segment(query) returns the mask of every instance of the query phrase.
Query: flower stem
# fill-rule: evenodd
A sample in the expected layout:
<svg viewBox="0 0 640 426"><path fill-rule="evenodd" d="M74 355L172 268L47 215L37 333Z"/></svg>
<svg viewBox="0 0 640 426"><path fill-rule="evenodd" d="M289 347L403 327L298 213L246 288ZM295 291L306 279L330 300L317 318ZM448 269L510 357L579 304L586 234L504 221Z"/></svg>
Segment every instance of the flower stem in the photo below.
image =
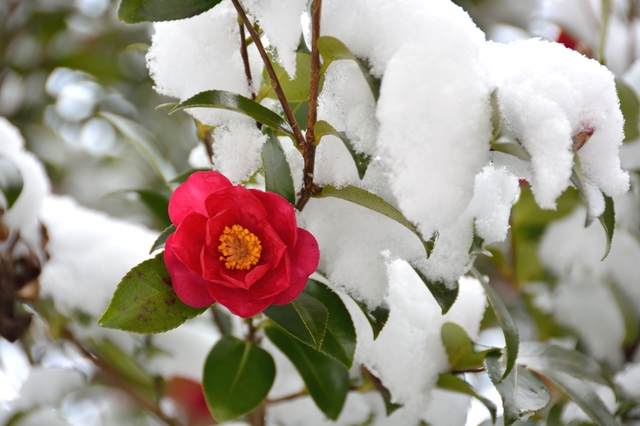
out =
<svg viewBox="0 0 640 426"><path fill-rule="evenodd" d="M295 207L301 212L312 195L318 192L321 189L313 182L314 174L316 146L314 127L317 121L317 112L318 96L320 80L320 57L317 44L320 33L321 12L322 0L314 0L311 7L311 52L310 75L310 82L308 102L308 116L305 142L300 147L304 159L303 180L303 186L300 196Z"/></svg>
<svg viewBox="0 0 640 426"><path fill-rule="evenodd" d="M259 35L253 27L249 19L243 9L238 0L231 0L237 12L254 41L255 45L259 52L269 75L271 82L271 84L282 106L287 119L294 133L297 145L302 145L304 142L304 137L297 122L285 96L273 67L265 49L260 39Z"/></svg>

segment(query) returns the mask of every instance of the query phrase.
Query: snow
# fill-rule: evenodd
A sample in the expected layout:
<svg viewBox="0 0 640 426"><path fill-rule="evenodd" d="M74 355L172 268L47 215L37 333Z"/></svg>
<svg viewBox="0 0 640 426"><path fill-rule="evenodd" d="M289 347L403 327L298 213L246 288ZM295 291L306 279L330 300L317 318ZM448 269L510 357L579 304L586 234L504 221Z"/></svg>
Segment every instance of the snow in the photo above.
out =
<svg viewBox="0 0 640 426"><path fill-rule="evenodd" d="M606 194L610 196L619 195L627 191L629 186L629 176L620 167L619 150L623 137L623 119L619 107L613 76L605 67L559 44L534 39L506 44L489 44L501 114L509 130L531 155L533 172L532 188L537 202L543 208L554 209L557 197L568 187L573 163L572 136L585 131L595 130L592 136L579 152L585 176Z"/></svg>
<svg viewBox="0 0 640 426"><path fill-rule="evenodd" d="M162 94L178 98L183 101L200 92L214 89L231 91L249 97L250 91L245 74L239 46L240 41L237 14L230 1L225 0L207 12L191 18L175 21L154 23L155 33L152 38L152 44L147 55L147 63L157 91ZM206 109L199 108L186 110L197 119L206 124L216 126L231 120L244 120L249 124L252 120L237 113L218 109ZM261 61L255 48L249 48L252 75L252 90L257 91L261 83Z"/></svg>
<svg viewBox="0 0 640 426"><path fill-rule="evenodd" d="M239 183L250 178L252 174L262 166L262 148L268 137L260 131L256 126L254 122L247 123L242 121L230 121L220 126L215 128L212 133L213 162L214 169L222 173L234 183Z"/></svg>
<svg viewBox="0 0 640 426"><path fill-rule="evenodd" d="M354 304L347 304L353 319L359 339L357 343L355 359L379 377L391 393L393 401L404 404L392 417L396 424L415 424L433 400L432 394L439 374L448 371L449 366L445 350L440 338L440 328L446 322L455 322L464 328L473 340L478 337L479 323L485 310L486 300L480 283L470 278L463 278L460 282L460 293L458 299L452 308L446 315L442 315L440 308L425 286L406 262L398 261L389 265L390 289L388 300L390 307L389 320L378 337L374 342L370 327L363 315ZM432 416L439 417L434 410Z"/></svg>
<svg viewBox="0 0 640 426"><path fill-rule="evenodd" d="M276 50L278 62L283 66L290 77L293 78L296 73L296 51L302 34L301 21L301 16L307 7L307 0L244 0L243 5L256 19L260 26L265 32L269 42Z"/></svg>
<svg viewBox="0 0 640 426"><path fill-rule="evenodd" d="M50 258L44 265L40 278L42 295L52 297L58 310L64 314L70 315L78 310L97 318L104 312L118 283L130 269L149 257L148 252L158 234L142 227L81 207L69 197L49 196L45 197L40 218L48 230L49 240L47 248Z"/></svg>

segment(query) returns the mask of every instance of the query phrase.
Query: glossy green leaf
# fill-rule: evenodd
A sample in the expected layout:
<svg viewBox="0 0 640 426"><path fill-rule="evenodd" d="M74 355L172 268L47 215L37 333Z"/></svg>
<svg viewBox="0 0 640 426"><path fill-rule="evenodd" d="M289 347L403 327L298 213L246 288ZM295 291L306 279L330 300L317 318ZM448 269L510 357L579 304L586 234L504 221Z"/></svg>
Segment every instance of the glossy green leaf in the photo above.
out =
<svg viewBox="0 0 640 426"><path fill-rule="evenodd" d="M378 337L384 326L388 320L389 312L390 310L388 304L384 302L373 310L369 310L366 304L354 299L356 303L360 308L364 314L372 329L374 340Z"/></svg>
<svg viewBox="0 0 640 426"><path fill-rule="evenodd" d="M610 381L597 362L583 354L577 351L568 349L555 345L539 342L523 342L520 347L520 353L518 359L518 363L526 366L534 371L551 370L557 370L573 376L578 377L599 383L605 385L611 385Z"/></svg>
<svg viewBox="0 0 640 426"><path fill-rule="evenodd" d="M352 367L356 344L356 334L352 319L346 307L339 296L323 284L315 280L309 279L303 293L313 297L324 305L327 309L329 314L326 332L320 350L323 353L332 357L343 364L348 368Z"/></svg>
<svg viewBox="0 0 640 426"><path fill-rule="evenodd" d="M154 190L141 189L137 190L124 190L113 193L111 195L126 194L133 194L138 198L139 202L145 206L151 214L154 221L160 229L165 229L172 224L171 223L168 213L168 209L169 199L164 195Z"/></svg>
<svg viewBox="0 0 640 426"><path fill-rule="evenodd" d="M303 379L309 393L320 410L328 417L333 420L337 419L343 407L349 388L349 375L346 367L334 359L300 342L274 325L267 325L264 330L267 336L291 361Z"/></svg>
<svg viewBox="0 0 640 426"><path fill-rule="evenodd" d="M614 233L615 225L615 216L614 203L612 198L603 194L605 201L605 210L603 214L598 217L605 231L607 239L605 252L602 260L604 260L609 254Z"/></svg>
<svg viewBox="0 0 640 426"><path fill-rule="evenodd" d="M504 370L501 376L501 380L504 380L509 374L515 365L518 354L519 342L519 333L516 325L509 312L504 304L495 292L485 277L478 271L472 267L472 272L481 283L485 291L487 299L495 314L502 329L505 339L506 344L503 355L504 361Z"/></svg>
<svg viewBox="0 0 640 426"><path fill-rule="evenodd" d="M501 396L503 403L504 414L503 414L505 426L508 426L519 420L523 420L529 417L533 413L542 409L548 405L551 399L551 396L548 389L542 380L536 374L521 366L516 366L506 378L501 381L501 366L497 356L487 356L486 360L488 373L491 379Z"/></svg>
<svg viewBox="0 0 640 426"><path fill-rule="evenodd" d="M440 389L466 394L475 398L482 403L483 403L490 413L493 421L495 424L497 413L497 409L494 403L488 399L479 395L471 385L459 377L452 374L440 374L438 379L437 386Z"/></svg>
<svg viewBox="0 0 640 426"><path fill-rule="evenodd" d="M321 75L324 74L331 63L336 60L352 60L356 62L369 86L375 101L377 101L379 97L381 80L371 74L369 65L363 60L355 56L342 41L334 37L328 36L323 36L318 39L317 45L319 52L323 59L323 64L320 70Z"/></svg>
<svg viewBox="0 0 640 426"><path fill-rule="evenodd" d="M199 107L225 109L244 114L263 124L288 135L293 138L295 137L289 124L281 116L269 109L250 99L238 94L226 91L218 90L211 90L199 93L179 104L170 111L170 115L182 109Z"/></svg>
<svg viewBox="0 0 640 426"><path fill-rule="evenodd" d="M327 122L319 119L314 126L314 132L316 140L316 144L319 144L322 137L328 135L332 135L338 138L342 141L352 157L355 163L358 173L360 179L363 179L368 166L371 161L371 157L362 153L358 153L353 146L352 142L349 139L344 132L339 132Z"/></svg>
<svg viewBox="0 0 640 426"><path fill-rule="evenodd" d="M484 365L484 361L488 354L493 353L500 353L500 350L496 348L490 348L476 352L474 348L474 344L464 329L456 323L448 322L441 327L441 338L446 351L449 363L453 371L475 369L480 368Z"/></svg>
<svg viewBox="0 0 640 426"><path fill-rule="evenodd" d="M221 0L121 0L118 10L117 17L122 21L130 24L144 22L153 22L175 20L187 18L195 16L207 11L221 2Z"/></svg>
<svg viewBox="0 0 640 426"><path fill-rule="evenodd" d="M200 171L210 171L213 169L209 168L191 168L179 174L168 182L168 183L172 183L181 184L183 183L193 174Z"/></svg>
<svg viewBox="0 0 640 426"><path fill-rule="evenodd" d="M617 93L620 100L620 108L624 117L624 133L625 135L624 142L628 142L636 139L640 136L639 127L640 102L634 90L621 79L616 77L615 81Z"/></svg>
<svg viewBox="0 0 640 426"><path fill-rule="evenodd" d="M555 368L545 368L536 370L550 380L566 393L594 422L601 426L620 426L614 416L610 413L605 405L589 384L582 380Z"/></svg>
<svg viewBox="0 0 640 426"><path fill-rule="evenodd" d="M403 216L401 212L380 197L365 190L351 185L343 187L339 189L327 184L319 193L313 196L318 198L333 197L338 198L355 203L384 215L404 226L416 235L424 246L427 257L429 257L433 249L433 244L431 240L427 241L423 240L415 226Z"/></svg>
<svg viewBox="0 0 640 426"><path fill-rule="evenodd" d="M123 134L133 147L137 149L166 183L175 177L176 173L171 163L166 160L159 148L159 144L155 137L146 129L137 123L118 115L106 112L101 112L100 115L106 119L118 129Z"/></svg>
<svg viewBox="0 0 640 426"><path fill-rule="evenodd" d="M195 308L186 305L179 299L171 285L171 278L165 266L163 258L164 253L160 253L155 258L144 261L129 271L118 285L107 309L98 321L99 326L137 333L150 334L165 332L174 328L204 312L208 308Z"/></svg>
<svg viewBox="0 0 640 426"><path fill-rule="evenodd" d="M306 99L305 101L295 102L291 102L289 104L295 119L301 129L305 131L308 119L308 102ZM293 143L296 143L295 139Z"/></svg>
<svg viewBox="0 0 640 426"><path fill-rule="evenodd" d="M9 210L17 200L22 192L24 183L20 170L8 159L0 156L0 192L2 192L6 201L6 210Z"/></svg>
<svg viewBox="0 0 640 426"><path fill-rule="evenodd" d="M307 100L309 95L310 67L311 55L303 53L296 53L296 73L294 79L291 79L283 67L276 61L272 60L271 62L281 87L288 102L299 102ZM270 83L270 77L265 67L263 70L263 86L256 97L256 102L259 102L266 98L278 99L273 87Z"/></svg>
<svg viewBox="0 0 640 426"><path fill-rule="evenodd" d="M169 236L176 231L176 229L175 225L171 224L163 231L162 232L154 242L150 250L150 254L159 249L164 248L166 242Z"/></svg>
<svg viewBox="0 0 640 426"><path fill-rule="evenodd" d="M290 168L283 149L275 133L267 129L264 130L268 137L263 147L262 152L265 182L265 190L276 193L282 196L293 205L295 204L295 189Z"/></svg>
<svg viewBox="0 0 640 426"><path fill-rule="evenodd" d="M240 340L232 336L227 335L222 337L211 350L205 362L202 383L206 402L214 418L221 423L233 420L254 410L266 397L275 379L275 364L270 354L255 344Z"/></svg>
<svg viewBox="0 0 640 426"><path fill-rule="evenodd" d="M264 314L294 337L307 344L319 350L324 341L329 315L327 308L319 301L315 298L307 294L302 293L290 303L282 306L272 305L263 311Z"/></svg>
<svg viewBox="0 0 640 426"><path fill-rule="evenodd" d="M459 288L457 282L453 284L453 287L448 286L446 283L438 281L433 281L424 275L417 266L411 264L413 269L427 287L441 308L443 315L447 313L456 301L459 293Z"/></svg>

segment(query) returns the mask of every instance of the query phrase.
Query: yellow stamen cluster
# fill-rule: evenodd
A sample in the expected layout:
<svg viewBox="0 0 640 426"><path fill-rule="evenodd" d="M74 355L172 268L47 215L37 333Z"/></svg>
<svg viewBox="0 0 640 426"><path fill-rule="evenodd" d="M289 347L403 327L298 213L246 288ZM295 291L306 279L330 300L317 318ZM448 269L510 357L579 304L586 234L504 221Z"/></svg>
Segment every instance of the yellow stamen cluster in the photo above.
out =
<svg viewBox="0 0 640 426"><path fill-rule="evenodd" d="M221 243L218 247L219 252L223 255L218 258L225 263L226 269L248 270L259 262L262 249L261 242L257 236L241 226L237 224L230 228L226 227L218 239Z"/></svg>

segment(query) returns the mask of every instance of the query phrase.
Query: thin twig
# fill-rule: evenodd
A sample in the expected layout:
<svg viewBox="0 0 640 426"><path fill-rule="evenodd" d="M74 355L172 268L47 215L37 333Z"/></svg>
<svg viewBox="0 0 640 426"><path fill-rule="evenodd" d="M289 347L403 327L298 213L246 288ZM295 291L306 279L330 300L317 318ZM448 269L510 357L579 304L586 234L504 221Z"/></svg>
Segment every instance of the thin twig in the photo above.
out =
<svg viewBox="0 0 640 426"><path fill-rule="evenodd" d="M74 337L68 330L64 330L62 338L73 345L89 360L102 372L106 380L125 392L144 408L169 426L183 426L181 422L164 414L161 410L159 406L149 399L138 392L125 380L121 376L108 362L90 352L81 344Z"/></svg>
<svg viewBox="0 0 640 426"><path fill-rule="evenodd" d="M244 69L247 80L251 94L251 99L254 100L256 99L256 95L253 90L252 85L252 77L248 55L247 48L246 40L243 21L240 18L238 21L239 27L241 50L241 56L243 61Z"/></svg>
<svg viewBox="0 0 640 426"><path fill-rule="evenodd" d="M320 33L321 10L322 0L314 0L311 9L311 31L312 29L311 41L310 84L308 102L308 117L306 133L306 141L301 147L301 151L304 159L303 180L304 185L296 205L296 208L301 212L312 195L318 192L319 188L313 181L314 176L316 145L314 127L317 121L317 109L320 78L319 67L320 69L320 57L317 44Z"/></svg>
<svg viewBox="0 0 640 426"><path fill-rule="evenodd" d="M302 145L304 142L304 137L283 92L276 74L265 49L260 39L259 35L253 27L242 7L237 0L231 0L239 15L254 41L255 44L260 54L271 80L271 84L281 104L287 119L294 133L297 145Z"/></svg>
<svg viewBox="0 0 640 426"><path fill-rule="evenodd" d="M484 367L477 367L479 368L474 368L455 370L451 371L452 374L456 374L475 373L481 373L486 371L486 368Z"/></svg>
<svg viewBox="0 0 640 426"><path fill-rule="evenodd" d="M274 399L267 399L265 402L266 405L269 405L276 404L288 401L302 397L308 395L308 392L304 391Z"/></svg>

